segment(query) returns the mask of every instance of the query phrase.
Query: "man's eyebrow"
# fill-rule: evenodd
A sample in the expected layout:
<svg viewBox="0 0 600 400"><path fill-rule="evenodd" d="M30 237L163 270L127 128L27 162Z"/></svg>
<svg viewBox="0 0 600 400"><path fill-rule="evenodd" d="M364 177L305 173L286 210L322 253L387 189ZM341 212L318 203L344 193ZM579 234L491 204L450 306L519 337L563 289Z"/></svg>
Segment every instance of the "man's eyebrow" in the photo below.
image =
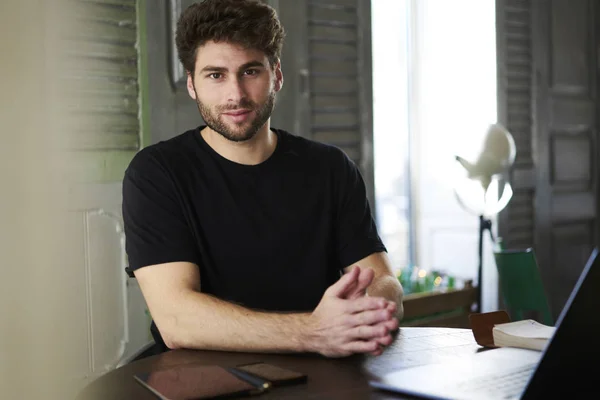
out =
<svg viewBox="0 0 600 400"><path fill-rule="evenodd" d="M227 68L223 67L207 65L200 70L200 73L211 72L217 72L221 73L226 72L229 70ZM239 70L245 70L252 67L263 67L264 69L265 65L262 62L258 61L251 61L247 63L246 63L241 66L240 66Z"/></svg>
<svg viewBox="0 0 600 400"><path fill-rule="evenodd" d="M263 67L264 69L265 65L262 62L258 61L252 61L242 65L240 68L240 70L245 70L252 67Z"/></svg>
<svg viewBox="0 0 600 400"><path fill-rule="evenodd" d="M207 72L226 72L227 70L228 69L223 67L213 66L208 65L206 66L200 70L200 73Z"/></svg>

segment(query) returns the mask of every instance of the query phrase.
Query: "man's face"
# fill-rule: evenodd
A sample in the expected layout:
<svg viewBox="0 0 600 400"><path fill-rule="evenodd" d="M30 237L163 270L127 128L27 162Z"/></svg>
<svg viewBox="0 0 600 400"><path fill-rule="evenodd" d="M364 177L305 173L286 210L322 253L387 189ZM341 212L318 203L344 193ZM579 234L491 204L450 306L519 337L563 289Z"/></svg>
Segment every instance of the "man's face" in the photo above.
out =
<svg viewBox="0 0 600 400"><path fill-rule="evenodd" d="M196 100L201 115L208 127L217 132L230 141L240 142L249 140L262 128L269 119L274 107L275 95L281 88L283 80L279 63L271 69L267 56L259 50L247 49L235 44L210 41L198 49L194 76L188 75L187 86L189 95Z"/></svg>

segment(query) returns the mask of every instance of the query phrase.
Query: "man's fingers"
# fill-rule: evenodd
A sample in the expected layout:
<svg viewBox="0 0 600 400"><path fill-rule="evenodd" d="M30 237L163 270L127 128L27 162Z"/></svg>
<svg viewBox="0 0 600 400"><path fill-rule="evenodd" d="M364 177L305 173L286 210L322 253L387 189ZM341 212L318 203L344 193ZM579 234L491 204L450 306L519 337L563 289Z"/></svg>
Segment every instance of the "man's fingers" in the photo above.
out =
<svg viewBox="0 0 600 400"><path fill-rule="evenodd" d="M360 325L350 330L349 337L354 340L369 340L378 338L383 337L389 333L386 327L382 325L368 326L370 325Z"/></svg>
<svg viewBox="0 0 600 400"><path fill-rule="evenodd" d="M346 303L346 311L349 313L356 313L370 310L379 309L386 309L388 301L383 298L375 297L364 297L364 296L356 299L348 300Z"/></svg>
<svg viewBox="0 0 600 400"><path fill-rule="evenodd" d="M388 346L392 343L393 339L393 337L389 334L386 335L375 339L380 345L385 347Z"/></svg>
<svg viewBox="0 0 600 400"><path fill-rule="evenodd" d="M376 352L379 348L379 344L375 341L366 341L358 340L347 343L344 347L345 350L352 353L369 353Z"/></svg>
<svg viewBox="0 0 600 400"><path fill-rule="evenodd" d="M383 347L380 346L378 349L373 352L370 353L370 355L374 356L378 356L382 354L383 350Z"/></svg>
<svg viewBox="0 0 600 400"><path fill-rule="evenodd" d="M388 310L384 309L377 309L375 310L371 310L365 311L358 313L352 315L351 322L353 326L366 325L371 325L390 320L392 314Z"/></svg>
<svg viewBox="0 0 600 400"><path fill-rule="evenodd" d="M394 317L390 319L391 320L381 322L380 324L381 324L390 332L395 331L397 330L399 326L399 322L397 318Z"/></svg>
<svg viewBox="0 0 600 400"><path fill-rule="evenodd" d="M357 278L348 286L346 288L343 293L340 294L340 297L344 299L348 299L352 298L353 294L356 293L358 284L358 280L359 276L357 276Z"/></svg>
<svg viewBox="0 0 600 400"><path fill-rule="evenodd" d="M389 301L387 305L386 309L390 311L390 313L395 314L397 310L397 304L395 302Z"/></svg>
<svg viewBox="0 0 600 400"><path fill-rule="evenodd" d="M358 281L357 285L353 290L349 290L346 294L346 299L354 299L365 295L368 287L372 282L374 278L374 271L370 268L363 268L360 273L358 277ZM358 266L354 267L358 269Z"/></svg>
<svg viewBox="0 0 600 400"><path fill-rule="evenodd" d="M342 297L344 293L348 291L351 286L356 284L357 279L360 272L360 268L356 267L350 271L342 276L339 280L328 288L326 292L326 295L337 297Z"/></svg>
<svg viewBox="0 0 600 400"><path fill-rule="evenodd" d="M367 287L371 284L374 278L374 273L373 269L369 268L364 268L358 278L358 286L360 290L366 291Z"/></svg>

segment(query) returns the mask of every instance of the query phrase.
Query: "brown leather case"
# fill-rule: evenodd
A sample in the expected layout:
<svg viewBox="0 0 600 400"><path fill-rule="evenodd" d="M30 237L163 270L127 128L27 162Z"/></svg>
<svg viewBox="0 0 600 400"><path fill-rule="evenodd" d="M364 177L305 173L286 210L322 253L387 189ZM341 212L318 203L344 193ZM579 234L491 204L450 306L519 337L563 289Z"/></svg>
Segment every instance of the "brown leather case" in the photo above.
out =
<svg viewBox="0 0 600 400"><path fill-rule="evenodd" d="M492 312L470 314L469 317L471 327L475 340L480 346L493 348L495 347L493 337L493 329L495 325L510 322L510 317L506 311L501 310Z"/></svg>

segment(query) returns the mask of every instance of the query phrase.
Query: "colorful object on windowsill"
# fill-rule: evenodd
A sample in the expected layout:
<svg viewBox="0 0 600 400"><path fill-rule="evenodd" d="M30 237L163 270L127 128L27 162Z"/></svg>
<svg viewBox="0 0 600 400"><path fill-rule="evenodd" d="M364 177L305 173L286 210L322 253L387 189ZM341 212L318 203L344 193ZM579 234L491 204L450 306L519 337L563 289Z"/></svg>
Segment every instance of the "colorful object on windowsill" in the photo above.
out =
<svg viewBox="0 0 600 400"><path fill-rule="evenodd" d="M456 277L444 273L436 270L430 271L414 266L411 267L407 267L399 271L397 276L399 281L403 287L405 295L414 293L433 292L439 292L457 289L457 281Z"/></svg>

